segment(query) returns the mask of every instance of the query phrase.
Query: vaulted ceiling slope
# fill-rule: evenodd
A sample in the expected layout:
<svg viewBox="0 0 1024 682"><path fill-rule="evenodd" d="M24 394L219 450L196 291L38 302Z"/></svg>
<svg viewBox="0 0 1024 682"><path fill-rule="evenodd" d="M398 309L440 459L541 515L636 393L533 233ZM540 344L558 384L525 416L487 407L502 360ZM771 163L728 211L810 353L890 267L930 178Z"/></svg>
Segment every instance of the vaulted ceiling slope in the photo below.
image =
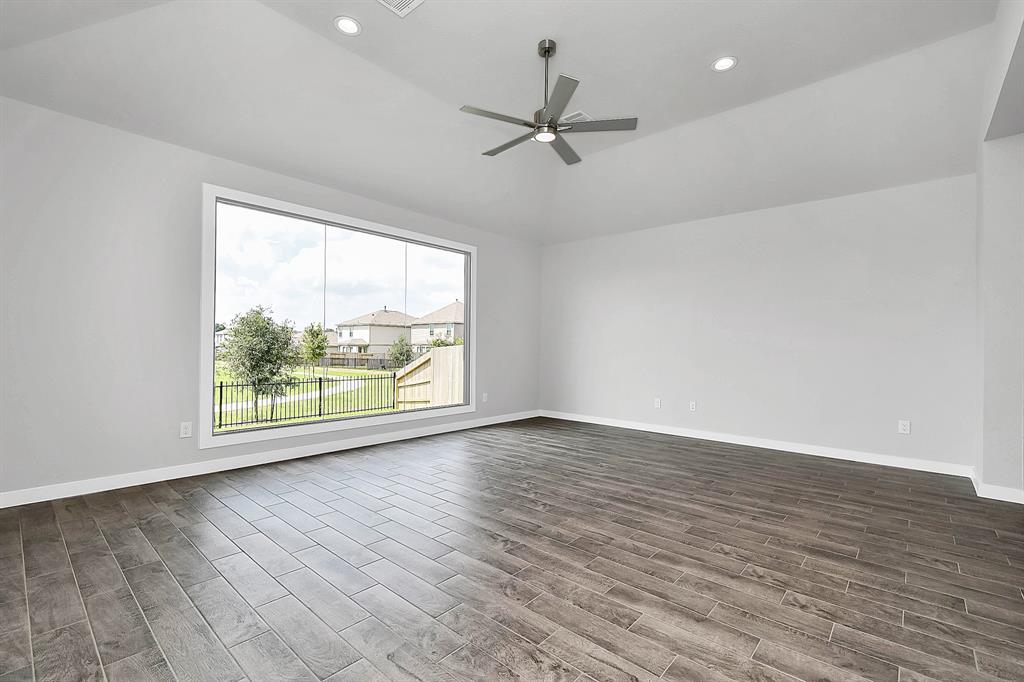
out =
<svg viewBox="0 0 1024 682"><path fill-rule="evenodd" d="M403 20L374 2L302 0L167 2L98 3L94 14L81 9L91 3L4 0L0 58L0 94L66 113L477 227L534 241L555 242L855 192L973 171L982 68L995 1L885 0L678 2L635 0L592 2L493 1L477 3L428 0ZM571 107L601 118L634 113L641 118L638 132L576 135L571 141L585 162L567 168L539 143L525 144L493 159L479 153L517 135L514 127L461 114L457 106L469 104L528 117L540 105L542 64L534 47L545 36L560 43L552 68L583 80ZM341 13L358 17L364 30L356 39L335 33L330 20ZM741 67L724 74L712 74L707 64L722 53L739 55Z"/></svg>
<svg viewBox="0 0 1024 682"><path fill-rule="evenodd" d="M26 44L159 4L165 0L4 0L0 4L0 49Z"/></svg>

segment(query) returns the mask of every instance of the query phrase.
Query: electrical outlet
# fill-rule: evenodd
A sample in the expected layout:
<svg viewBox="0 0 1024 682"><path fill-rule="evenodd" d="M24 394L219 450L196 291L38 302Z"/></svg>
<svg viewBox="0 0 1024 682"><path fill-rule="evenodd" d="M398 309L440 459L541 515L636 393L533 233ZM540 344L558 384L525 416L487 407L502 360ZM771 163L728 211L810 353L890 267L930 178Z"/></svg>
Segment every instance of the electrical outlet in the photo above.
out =
<svg viewBox="0 0 1024 682"><path fill-rule="evenodd" d="M898 433L904 435L911 435L911 420L898 420Z"/></svg>
<svg viewBox="0 0 1024 682"><path fill-rule="evenodd" d="M697 409L697 405L696 401L690 401L689 406L689 408L691 412L695 412Z"/></svg>
<svg viewBox="0 0 1024 682"><path fill-rule="evenodd" d="M482 402L484 402L484 403L488 402L488 394L487 392L483 392L482 395Z"/></svg>
<svg viewBox="0 0 1024 682"><path fill-rule="evenodd" d="M192 437L192 422L181 422L180 424L179 437L183 439Z"/></svg>
<svg viewBox="0 0 1024 682"><path fill-rule="evenodd" d="M654 408L657 409L661 409L662 405L662 401L661 398L656 397L655 399L654 397Z"/></svg>

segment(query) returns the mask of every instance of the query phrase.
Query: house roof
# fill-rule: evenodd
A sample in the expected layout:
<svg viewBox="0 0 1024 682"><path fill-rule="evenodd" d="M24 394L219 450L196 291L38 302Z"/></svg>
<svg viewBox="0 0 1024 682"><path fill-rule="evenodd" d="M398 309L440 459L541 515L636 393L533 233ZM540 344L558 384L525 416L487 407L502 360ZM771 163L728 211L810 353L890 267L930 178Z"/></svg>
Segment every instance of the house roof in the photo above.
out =
<svg viewBox="0 0 1024 682"><path fill-rule="evenodd" d="M367 341L360 338L352 338L348 339L343 339L339 342L338 346L365 346L369 345Z"/></svg>
<svg viewBox="0 0 1024 682"><path fill-rule="evenodd" d="M460 301L456 301L419 318L414 320L412 324L417 325L447 323L464 323L464 303Z"/></svg>
<svg viewBox="0 0 1024 682"><path fill-rule="evenodd" d="M328 345L332 345L337 343L337 338L338 334L336 329L330 328L325 328L324 331ZM292 337L297 342L301 342L304 335L304 329L293 330ZM221 331L216 333L222 333Z"/></svg>
<svg viewBox="0 0 1024 682"><path fill-rule="evenodd" d="M339 326L372 325L377 326L387 326L408 327L415 319L413 316L397 311L382 309L339 323Z"/></svg>

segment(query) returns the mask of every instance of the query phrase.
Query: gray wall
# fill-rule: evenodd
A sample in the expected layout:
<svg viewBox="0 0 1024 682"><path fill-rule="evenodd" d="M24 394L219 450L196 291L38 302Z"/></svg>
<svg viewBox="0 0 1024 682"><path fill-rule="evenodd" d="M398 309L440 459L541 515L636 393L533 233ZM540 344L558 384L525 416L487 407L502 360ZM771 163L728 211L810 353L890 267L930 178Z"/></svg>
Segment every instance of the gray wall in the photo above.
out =
<svg viewBox="0 0 1024 682"><path fill-rule="evenodd" d="M520 336L519 329L533 329L539 297L539 255L536 247L330 189L102 126L0 97L3 137L0 206L2 217L3 312L0 465L0 490L7 491L385 432L393 426L292 439L285 444L273 441L199 451L195 439L178 439L178 422L197 419L200 276L201 183L209 182L478 245L478 391L490 395L468 419L532 410L537 405L536 337Z"/></svg>
<svg viewBox="0 0 1024 682"><path fill-rule="evenodd" d="M549 410L973 466L978 436L975 275L975 177L971 175L845 197L721 217L544 248L543 269L541 408ZM897 434L897 419L912 419L912 435ZM653 407L655 396L664 401L661 410Z"/></svg>

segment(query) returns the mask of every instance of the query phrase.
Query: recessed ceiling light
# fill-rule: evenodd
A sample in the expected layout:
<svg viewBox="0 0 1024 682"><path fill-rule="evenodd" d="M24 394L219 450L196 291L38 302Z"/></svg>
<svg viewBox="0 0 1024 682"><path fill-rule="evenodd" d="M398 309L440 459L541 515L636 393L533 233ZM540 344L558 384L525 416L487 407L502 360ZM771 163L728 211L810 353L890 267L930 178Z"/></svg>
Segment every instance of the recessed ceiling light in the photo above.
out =
<svg viewBox="0 0 1024 682"><path fill-rule="evenodd" d="M358 35L361 31L361 26L355 19L345 16L340 16L334 19L334 24L338 31L345 35L352 36Z"/></svg>
<svg viewBox="0 0 1024 682"><path fill-rule="evenodd" d="M738 58L733 56L724 56L716 59L711 65L712 69L717 72L722 72L727 71L735 67L738 63Z"/></svg>

